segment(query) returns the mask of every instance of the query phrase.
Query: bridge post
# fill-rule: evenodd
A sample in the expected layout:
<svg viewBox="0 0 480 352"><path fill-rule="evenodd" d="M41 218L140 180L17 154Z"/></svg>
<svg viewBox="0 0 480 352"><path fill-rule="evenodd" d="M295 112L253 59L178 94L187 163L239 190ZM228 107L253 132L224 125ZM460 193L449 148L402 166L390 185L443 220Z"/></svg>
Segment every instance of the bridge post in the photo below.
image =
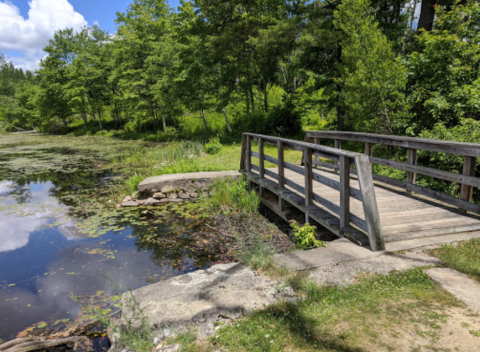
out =
<svg viewBox="0 0 480 352"><path fill-rule="evenodd" d="M285 208L285 202L282 198L280 193L280 189L283 189L285 186L285 178L284 157L284 143L280 141L277 142L278 152L278 174L279 180L278 178L279 192L278 197L279 205L279 209L283 212Z"/></svg>
<svg viewBox="0 0 480 352"><path fill-rule="evenodd" d="M247 148L246 163L247 171L250 175L252 167L251 158L251 151L252 137L248 135L247 138ZM252 190L252 182L249 177L248 181L247 186L249 190Z"/></svg>
<svg viewBox="0 0 480 352"><path fill-rule="evenodd" d="M340 222L340 232L344 228L350 226L350 158L345 156L341 156L340 159Z"/></svg>
<svg viewBox="0 0 480 352"><path fill-rule="evenodd" d="M305 179L305 223L309 223L310 218L309 213L309 209L308 211L309 206L313 204L313 181L312 158L312 150L309 148L304 148L304 165L305 171L304 175Z"/></svg>
<svg viewBox="0 0 480 352"><path fill-rule="evenodd" d="M246 159L247 143L247 139L248 137L244 134L242 134L242 141L241 152L240 171L245 171L246 169Z"/></svg>
<svg viewBox="0 0 480 352"><path fill-rule="evenodd" d="M336 139L334 141L334 147L337 149L341 149L341 141L342 140ZM339 163L340 162L335 161L335 165L340 166ZM334 171L337 173L342 172L340 171Z"/></svg>
<svg viewBox="0 0 480 352"><path fill-rule="evenodd" d="M465 156L464 159L463 170L462 174L464 175L471 176L475 176L475 167L476 159L475 157ZM473 187L468 185L462 184L461 185L461 199L470 202L472 201L473 193Z"/></svg>
<svg viewBox="0 0 480 352"><path fill-rule="evenodd" d="M408 164L415 165L417 164L417 150L415 149L408 149ZM415 184L416 180L416 173L414 172L407 172L407 182L413 184ZM413 192L407 190L408 195L409 194L413 194Z"/></svg>
<svg viewBox="0 0 480 352"><path fill-rule="evenodd" d="M265 177L265 166L264 159L265 161L264 154L264 139L260 137L259 137L258 143L259 141L259 175L260 179L264 179ZM263 197L264 193L264 189L260 184L260 197Z"/></svg>
<svg viewBox="0 0 480 352"><path fill-rule="evenodd" d="M369 239L369 243L372 251L376 251L385 250L385 246L380 219L373 182L372 174L370 168L370 161L368 156L361 154L355 157L355 161L358 180L362 197L365 217L365 221L367 225L367 230Z"/></svg>

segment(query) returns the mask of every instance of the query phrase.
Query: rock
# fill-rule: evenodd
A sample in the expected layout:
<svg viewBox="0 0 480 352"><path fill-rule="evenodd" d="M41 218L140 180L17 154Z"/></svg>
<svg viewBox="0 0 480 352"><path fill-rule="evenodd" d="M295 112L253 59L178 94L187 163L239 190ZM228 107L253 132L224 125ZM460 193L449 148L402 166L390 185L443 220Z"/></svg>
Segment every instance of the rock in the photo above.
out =
<svg viewBox="0 0 480 352"><path fill-rule="evenodd" d="M156 199L151 197L152 198L148 198L144 203L144 205L156 205L161 202L160 201Z"/></svg>
<svg viewBox="0 0 480 352"><path fill-rule="evenodd" d="M179 198L184 199L188 199L191 197L187 194L183 193L184 194L180 194L179 197Z"/></svg>
<svg viewBox="0 0 480 352"><path fill-rule="evenodd" d="M174 199L178 197L176 192L175 191L173 192L167 193L167 198L172 199Z"/></svg>
<svg viewBox="0 0 480 352"><path fill-rule="evenodd" d="M198 194L194 192L190 193L189 192L190 197L194 198L198 198Z"/></svg>
<svg viewBox="0 0 480 352"><path fill-rule="evenodd" d="M164 186L163 188L162 186L161 193L162 193L166 194L174 192L176 192L175 188L174 188L171 186Z"/></svg>
<svg viewBox="0 0 480 352"><path fill-rule="evenodd" d="M139 203L135 201L131 201L133 200L129 201L125 201L120 204L123 207L135 207L139 206Z"/></svg>
<svg viewBox="0 0 480 352"><path fill-rule="evenodd" d="M179 198L165 198L160 200L161 203L176 202L180 202L184 201L183 199Z"/></svg>
<svg viewBox="0 0 480 352"><path fill-rule="evenodd" d="M163 346L158 347L153 351L157 352L177 352L181 350L181 345L177 344L173 345Z"/></svg>
<svg viewBox="0 0 480 352"><path fill-rule="evenodd" d="M141 205L145 205L143 204L147 201L143 199L144 200L137 200L137 202Z"/></svg>
<svg viewBox="0 0 480 352"><path fill-rule="evenodd" d="M128 196L126 196L123 201L123 202L127 202L132 200L132 197Z"/></svg>
<svg viewBox="0 0 480 352"><path fill-rule="evenodd" d="M215 265L204 271L190 273L153 284L128 292L122 296L122 323L131 321L134 327L140 324L139 318L134 317L134 309L127 303L132 300L128 295L132 294L139 308L143 310L144 316L149 324L154 330L154 334L162 339L171 331L177 333L184 331L192 325L201 337L216 333L214 323L220 321L230 321L256 310L272 304L283 297L281 292L276 289L279 285L276 281L272 281L262 277L258 273L247 267L237 263ZM278 294L269 294L269 290Z"/></svg>
<svg viewBox="0 0 480 352"><path fill-rule="evenodd" d="M123 206L120 204L118 204L114 207L116 208L120 208Z"/></svg>
<svg viewBox="0 0 480 352"><path fill-rule="evenodd" d="M131 195L131 199L138 199L138 192L136 191Z"/></svg>
<svg viewBox="0 0 480 352"><path fill-rule="evenodd" d="M154 193L152 197L157 199L161 199L166 198L166 195L164 193L158 192L156 193Z"/></svg>

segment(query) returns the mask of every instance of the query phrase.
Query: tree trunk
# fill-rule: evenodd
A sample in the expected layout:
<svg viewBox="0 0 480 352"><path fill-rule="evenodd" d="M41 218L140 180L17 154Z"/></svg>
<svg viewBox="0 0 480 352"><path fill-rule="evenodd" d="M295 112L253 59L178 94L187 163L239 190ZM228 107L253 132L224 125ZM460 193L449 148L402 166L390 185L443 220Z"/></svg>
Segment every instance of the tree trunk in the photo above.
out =
<svg viewBox="0 0 480 352"><path fill-rule="evenodd" d="M343 107L339 106L337 106L337 130L339 131L343 131L345 128L345 111Z"/></svg>
<svg viewBox="0 0 480 352"><path fill-rule="evenodd" d="M165 134L166 132L166 127L167 129L165 118L163 114L162 115L163 130Z"/></svg>
<svg viewBox="0 0 480 352"><path fill-rule="evenodd" d="M250 88L250 94L252 109L252 113L255 114L255 106L254 99L253 88Z"/></svg>
<svg viewBox="0 0 480 352"><path fill-rule="evenodd" d="M84 111L82 114L82 118L84 122L84 125L87 125L88 122L87 115Z"/></svg>
<svg viewBox="0 0 480 352"><path fill-rule="evenodd" d="M204 124L205 131L208 133L207 120L206 122L205 112L203 108L202 111L202 117Z"/></svg>
<svg viewBox="0 0 480 352"><path fill-rule="evenodd" d="M265 113L269 112L268 111L268 101L267 84L267 80L265 75L263 75L263 87L264 101L264 105Z"/></svg>
<svg viewBox="0 0 480 352"><path fill-rule="evenodd" d="M98 116L99 126L100 130L104 129L102 127L102 119L100 110L98 110Z"/></svg>
<svg viewBox="0 0 480 352"><path fill-rule="evenodd" d="M63 123L64 128L68 128L68 123L66 118L64 117L61 118Z"/></svg>
<svg viewBox="0 0 480 352"><path fill-rule="evenodd" d="M232 132L232 128L231 128L227 114L226 107L224 107L223 110L224 115L227 128L227 129L230 133Z"/></svg>
<svg viewBox="0 0 480 352"><path fill-rule="evenodd" d="M419 18L417 30L424 29L427 31L431 31L433 27L434 18L435 14L435 9L434 5L436 5L437 1L438 0L422 0L420 18Z"/></svg>

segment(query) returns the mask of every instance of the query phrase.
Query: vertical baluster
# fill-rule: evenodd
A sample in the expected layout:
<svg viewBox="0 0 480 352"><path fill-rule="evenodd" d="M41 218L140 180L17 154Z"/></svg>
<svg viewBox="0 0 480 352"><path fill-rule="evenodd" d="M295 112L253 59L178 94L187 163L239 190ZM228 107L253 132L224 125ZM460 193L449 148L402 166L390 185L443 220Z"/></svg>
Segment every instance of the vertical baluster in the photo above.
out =
<svg viewBox="0 0 480 352"><path fill-rule="evenodd" d="M259 173L260 179L264 179L265 175L264 158L264 142L263 138L260 137L259 140ZM264 189L261 185L260 187L260 196L262 197L264 194Z"/></svg>
<svg viewBox="0 0 480 352"><path fill-rule="evenodd" d="M285 184L284 153L284 143L279 141L278 143L277 141L278 153L278 174L279 178L278 182L279 186L279 189L283 189ZM284 211L285 206L285 202L284 201L279 194L278 198L279 202L279 207L280 211Z"/></svg>
<svg viewBox="0 0 480 352"><path fill-rule="evenodd" d="M475 167L476 159L475 157L465 156L464 159L463 170L462 174L464 175L471 176L475 176ZM473 187L468 185L462 184L461 187L461 199L470 202L472 201L473 191Z"/></svg>
<svg viewBox="0 0 480 352"><path fill-rule="evenodd" d="M251 156L251 150L252 138L249 134L247 137L247 155L246 157L247 171L249 175L247 186L249 190L252 190L251 171L252 167Z"/></svg>
<svg viewBox="0 0 480 352"><path fill-rule="evenodd" d="M417 164L417 150L415 149L408 149L408 164L415 165ZM416 182L416 172L407 172L407 182L413 184L417 183ZM408 194L413 194L413 192L411 191L407 191Z"/></svg>
<svg viewBox="0 0 480 352"><path fill-rule="evenodd" d="M372 155L372 148L373 144L368 142L365 142L365 154L369 157L373 156ZM370 167L372 170L372 163L370 163Z"/></svg>
<svg viewBox="0 0 480 352"><path fill-rule="evenodd" d="M309 148L305 148L304 153L304 165L305 187L305 222L309 224L309 213L308 206L313 205L313 183L312 160L312 150Z"/></svg>
<svg viewBox="0 0 480 352"><path fill-rule="evenodd" d="M342 229L349 226L350 222L350 158L344 156L340 156L340 228Z"/></svg>
<svg viewBox="0 0 480 352"><path fill-rule="evenodd" d="M335 139L334 142L335 143L334 146L336 149L341 149L341 140ZM339 162L335 161L335 165L339 166ZM339 171L335 170L336 173L339 173L337 172Z"/></svg>
<svg viewBox="0 0 480 352"><path fill-rule="evenodd" d="M247 138L248 138L246 134L242 134L242 139L241 156L240 167L240 171L245 171L246 169L246 158L247 142Z"/></svg>

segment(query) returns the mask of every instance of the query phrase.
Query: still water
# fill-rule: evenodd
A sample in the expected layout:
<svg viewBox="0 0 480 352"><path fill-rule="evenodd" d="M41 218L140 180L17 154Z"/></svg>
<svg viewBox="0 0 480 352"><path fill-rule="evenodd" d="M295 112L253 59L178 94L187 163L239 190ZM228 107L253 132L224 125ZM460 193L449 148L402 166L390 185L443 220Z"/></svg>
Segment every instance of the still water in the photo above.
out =
<svg viewBox="0 0 480 352"><path fill-rule="evenodd" d="M104 206L94 200L96 195L109 193L121 186L122 181L108 170L92 168L90 160L67 148L55 150L42 148L38 145L27 146L7 146L0 149L0 338L7 341L26 329L45 329L55 331L76 320L83 314L72 295L89 302L95 298L106 312L112 314L117 310L118 302L109 298L118 294L111 279L121 286L133 289L207 266L224 258L221 238L216 238L211 228L204 226L209 220L185 216L186 209L175 207L131 209L116 210L112 204ZM39 158L44 165L55 165L54 169L36 169Z"/></svg>

